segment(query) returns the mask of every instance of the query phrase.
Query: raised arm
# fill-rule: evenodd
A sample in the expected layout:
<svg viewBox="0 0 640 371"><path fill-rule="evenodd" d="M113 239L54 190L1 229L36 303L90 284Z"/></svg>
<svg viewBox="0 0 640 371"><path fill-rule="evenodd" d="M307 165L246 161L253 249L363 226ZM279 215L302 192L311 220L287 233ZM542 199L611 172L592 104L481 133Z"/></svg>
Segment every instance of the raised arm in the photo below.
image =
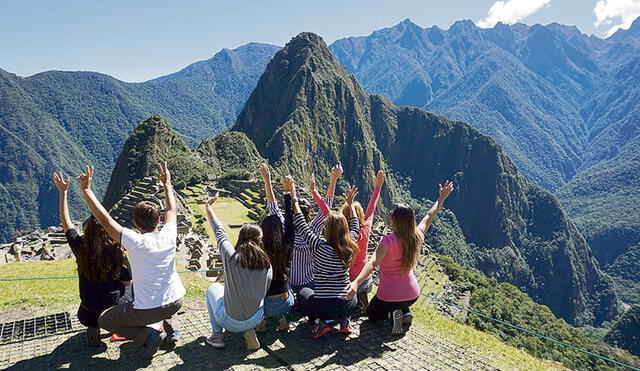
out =
<svg viewBox="0 0 640 371"><path fill-rule="evenodd" d="M452 183L447 180L444 185L438 183L439 189L439 197L422 220L417 227L421 232L425 236L426 232L435 218L437 214L442 207L446 199L452 192L454 188Z"/></svg>
<svg viewBox="0 0 640 371"><path fill-rule="evenodd" d="M350 299L356 295L358 288L366 278L370 276L373 270L380 265L389 250L383 245L379 244L373 254L371 258L365 265L356 279L350 283L347 295L347 299Z"/></svg>
<svg viewBox="0 0 640 371"><path fill-rule="evenodd" d="M269 168L267 164L266 163L262 163L259 167L259 171L263 179L265 192L266 196L267 202L273 202L275 201L275 197L273 191L271 181L271 176Z"/></svg>
<svg viewBox="0 0 640 371"><path fill-rule="evenodd" d="M114 220L103 206L98 200L91 188L92 179L94 170L92 166L87 165L84 173L77 177L80 182L80 187L84 198L92 214L107 233L114 241L121 242L121 238L122 226Z"/></svg>
<svg viewBox="0 0 640 371"><path fill-rule="evenodd" d="M294 216L294 223L296 230L302 237L309 247L313 250L318 246L320 242L320 238L316 234L312 232L302 213L299 205L297 196L292 197L293 212ZM291 180L292 184L292 188L295 189L295 183Z"/></svg>
<svg viewBox="0 0 640 371"><path fill-rule="evenodd" d="M365 213L365 220L370 223L373 216L375 212L376 207L380 197L381 188L385 180L385 175L383 171L379 170L374 180L374 189L370 200Z"/></svg>
<svg viewBox="0 0 640 371"><path fill-rule="evenodd" d="M326 217L330 212L330 208L325 201L321 198L319 193L315 188L315 176L313 173L310 180L309 189L311 193L314 200L318 206L321 213ZM335 184L334 187L335 189Z"/></svg>
<svg viewBox="0 0 640 371"><path fill-rule="evenodd" d="M358 241L360 227L355 208L354 203L355 198L358 192L357 188L354 186L352 186L345 196L346 203L349 207L350 211L349 232L351 237L354 241Z"/></svg>
<svg viewBox="0 0 640 371"><path fill-rule="evenodd" d="M338 180L343 173L343 169L341 165L342 164L337 164L332 168L330 176L330 181L329 186L327 189L326 197L324 198L331 199L334 197L335 193L336 184Z"/></svg>
<svg viewBox="0 0 640 371"><path fill-rule="evenodd" d="M62 227L65 233L70 229L74 227L69 214L68 205L68 188L70 184L70 178L68 175L65 179L62 172L57 173L53 172L53 180L55 185L59 192L59 215Z"/></svg>
<svg viewBox="0 0 640 371"><path fill-rule="evenodd" d="M205 204L206 217L211 226L213 230L216 241L221 254L226 254L230 256L234 254L234 249L230 242L228 234L224 227L223 223L220 220L215 213L212 206L219 197L219 192L216 192L216 194L208 199Z"/></svg>
<svg viewBox="0 0 640 371"><path fill-rule="evenodd" d="M164 223L166 224L171 222L177 224L177 207L176 200L171 181L171 176L166 161L162 164L158 164L160 181L163 185L165 194L166 206Z"/></svg>
<svg viewBox="0 0 640 371"><path fill-rule="evenodd" d="M291 177L285 177L284 182L284 226L284 247L287 249L292 249L294 245L295 235L295 228L293 220L293 214L292 199L296 194L296 190L291 188L293 183Z"/></svg>

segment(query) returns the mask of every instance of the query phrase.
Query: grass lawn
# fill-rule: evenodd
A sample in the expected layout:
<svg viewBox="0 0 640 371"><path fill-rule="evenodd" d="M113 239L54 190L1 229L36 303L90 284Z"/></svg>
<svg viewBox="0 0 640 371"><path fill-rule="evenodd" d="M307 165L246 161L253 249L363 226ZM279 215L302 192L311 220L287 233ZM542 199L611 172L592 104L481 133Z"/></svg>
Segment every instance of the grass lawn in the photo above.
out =
<svg viewBox="0 0 640 371"><path fill-rule="evenodd" d="M227 197L220 197L216 202L213 207L216 214L223 222L226 226L233 225L241 225L253 221L248 217L249 209L235 199ZM188 187L189 194L186 198L187 202L192 210L194 214L191 220L194 225L199 224L198 220L203 221L202 226L204 227L212 242L214 243L213 232L210 226L206 221L205 217L204 204L197 203L207 198L205 187L198 186ZM227 228L232 243L236 243L238 235L239 228Z"/></svg>
<svg viewBox="0 0 640 371"><path fill-rule="evenodd" d="M421 330L431 333L435 337L445 338L455 343L460 346L470 346L477 349L486 350L487 356L501 363L500 369L546 370L552 369L559 370L567 369L561 365L555 362L550 362L544 361L531 355L525 351L506 344L502 342L495 336L475 329L469 326L462 324L444 316L431 307L414 305L412 309L414 316L414 325L418 325Z"/></svg>
<svg viewBox="0 0 640 371"><path fill-rule="evenodd" d="M23 308L29 312L36 313L53 313L63 311L74 311L79 304L78 283L78 278L67 278L63 279L12 281L0 281L0 313L17 310ZM38 261L4 264L0 266L0 279L9 278L44 277L77 276L75 258L62 260L48 261ZM180 275L187 292L186 299L204 300L204 293L210 282L197 274L189 273L184 273ZM186 270L183 266L178 270Z"/></svg>

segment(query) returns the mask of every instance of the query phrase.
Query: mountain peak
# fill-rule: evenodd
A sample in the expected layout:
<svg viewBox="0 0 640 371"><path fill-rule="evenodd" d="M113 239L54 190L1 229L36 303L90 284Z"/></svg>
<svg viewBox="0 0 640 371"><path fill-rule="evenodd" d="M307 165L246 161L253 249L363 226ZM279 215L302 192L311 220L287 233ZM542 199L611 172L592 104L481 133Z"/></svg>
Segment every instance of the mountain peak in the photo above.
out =
<svg viewBox="0 0 640 371"><path fill-rule="evenodd" d="M607 39L615 41L620 41L629 38L640 38L640 16L634 20L629 29L624 29L620 28L612 35Z"/></svg>
<svg viewBox="0 0 640 371"><path fill-rule="evenodd" d="M472 20L468 19L463 19L465 20L459 20L454 23L449 29L450 32L463 32L467 33L477 28L475 24Z"/></svg>

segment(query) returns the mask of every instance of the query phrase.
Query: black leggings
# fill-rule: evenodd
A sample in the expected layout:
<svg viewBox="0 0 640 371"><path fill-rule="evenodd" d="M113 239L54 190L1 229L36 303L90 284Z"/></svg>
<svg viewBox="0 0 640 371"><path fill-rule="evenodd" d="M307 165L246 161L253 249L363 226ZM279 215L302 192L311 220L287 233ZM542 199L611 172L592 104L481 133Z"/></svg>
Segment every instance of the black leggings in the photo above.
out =
<svg viewBox="0 0 640 371"><path fill-rule="evenodd" d="M316 298L313 290L305 286L298 294L298 299L304 313L312 320L319 318L323 320L334 320L341 321L350 316L357 306L357 301L356 297L348 300L337 298Z"/></svg>
<svg viewBox="0 0 640 371"><path fill-rule="evenodd" d="M409 313L410 306L416 302L418 298L412 300L399 302L392 302L380 300L376 294L369 304L367 308L366 313L369 319L373 321L377 321L384 320L389 318L389 314L395 310L402 310L404 314Z"/></svg>

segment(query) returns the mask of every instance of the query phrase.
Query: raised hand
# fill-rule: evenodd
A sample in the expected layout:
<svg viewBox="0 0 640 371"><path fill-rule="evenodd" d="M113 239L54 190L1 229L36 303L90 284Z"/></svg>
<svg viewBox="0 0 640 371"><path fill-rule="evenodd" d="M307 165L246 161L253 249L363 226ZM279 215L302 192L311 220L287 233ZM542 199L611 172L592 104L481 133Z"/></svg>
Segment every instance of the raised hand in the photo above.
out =
<svg viewBox="0 0 640 371"><path fill-rule="evenodd" d="M343 174L343 169L341 164L337 164L332 168L330 176L331 179L336 180Z"/></svg>
<svg viewBox="0 0 640 371"><path fill-rule="evenodd" d="M271 177L269 168L267 164L266 163L262 163L259 167L259 169L258 169L264 181L270 181Z"/></svg>
<svg viewBox="0 0 640 371"><path fill-rule="evenodd" d="M309 190L310 192L314 192L315 190L316 181L315 180L315 176L316 175L312 174L310 180L309 186Z"/></svg>
<svg viewBox="0 0 640 371"><path fill-rule="evenodd" d="M452 192L454 190L453 183L447 180L444 185L444 187L442 184L438 184L440 198L443 200L447 198Z"/></svg>
<svg viewBox="0 0 640 371"><path fill-rule="evenodd" d="M216 202L219 197L219 192L218 190L215 194L206 201L206 206L211 206Z"/></svg>
<svg viewBox="0 0 640 371"><path fill-rule="evenodd" d="M345 194L345 201L348 205L352 205L358 192L358 191L357 187L353 186L352 186L349 191Z"/></svg>
<svg viewBox="0 0 640 371"><path fill-rule="evenodd" d="M374 178L374 187L377 188L381 188L384 182L386 177L385 173L381 170L379 170Z"/></svg>
<svg viewBox="0 0 640 371"><path fill-rule="evenodd" d="M296 189L295 182L291 176L287 175L284 179L284 189L291 192L292 196L292 197L296 197L297 194Z"/></svg>
<svg viewBox="0 0 640 371"><path fill-rule="evenodd" d="M85 172L75 178L80 181L80 187L82 191L90 189L94 170L93 166L86 165Z"/></svg>
<svg viewBox="0 0 640 371"><path fill-rule="evenodd" d="M59 192L64 193L62 192L66 192L70 184L70 177L68 176L66 177L66 181L65 179L62 173L63 172L54 172L53 175L53 180L55 185Z"/></svg>
<svg viewBox="0 0 640 371"><path fill-rule="evenodd" d="M162 164L158 164L159 173L159 177L162 184L170 184L171 182L171 175L166 162L165 160Z"/></svg>

